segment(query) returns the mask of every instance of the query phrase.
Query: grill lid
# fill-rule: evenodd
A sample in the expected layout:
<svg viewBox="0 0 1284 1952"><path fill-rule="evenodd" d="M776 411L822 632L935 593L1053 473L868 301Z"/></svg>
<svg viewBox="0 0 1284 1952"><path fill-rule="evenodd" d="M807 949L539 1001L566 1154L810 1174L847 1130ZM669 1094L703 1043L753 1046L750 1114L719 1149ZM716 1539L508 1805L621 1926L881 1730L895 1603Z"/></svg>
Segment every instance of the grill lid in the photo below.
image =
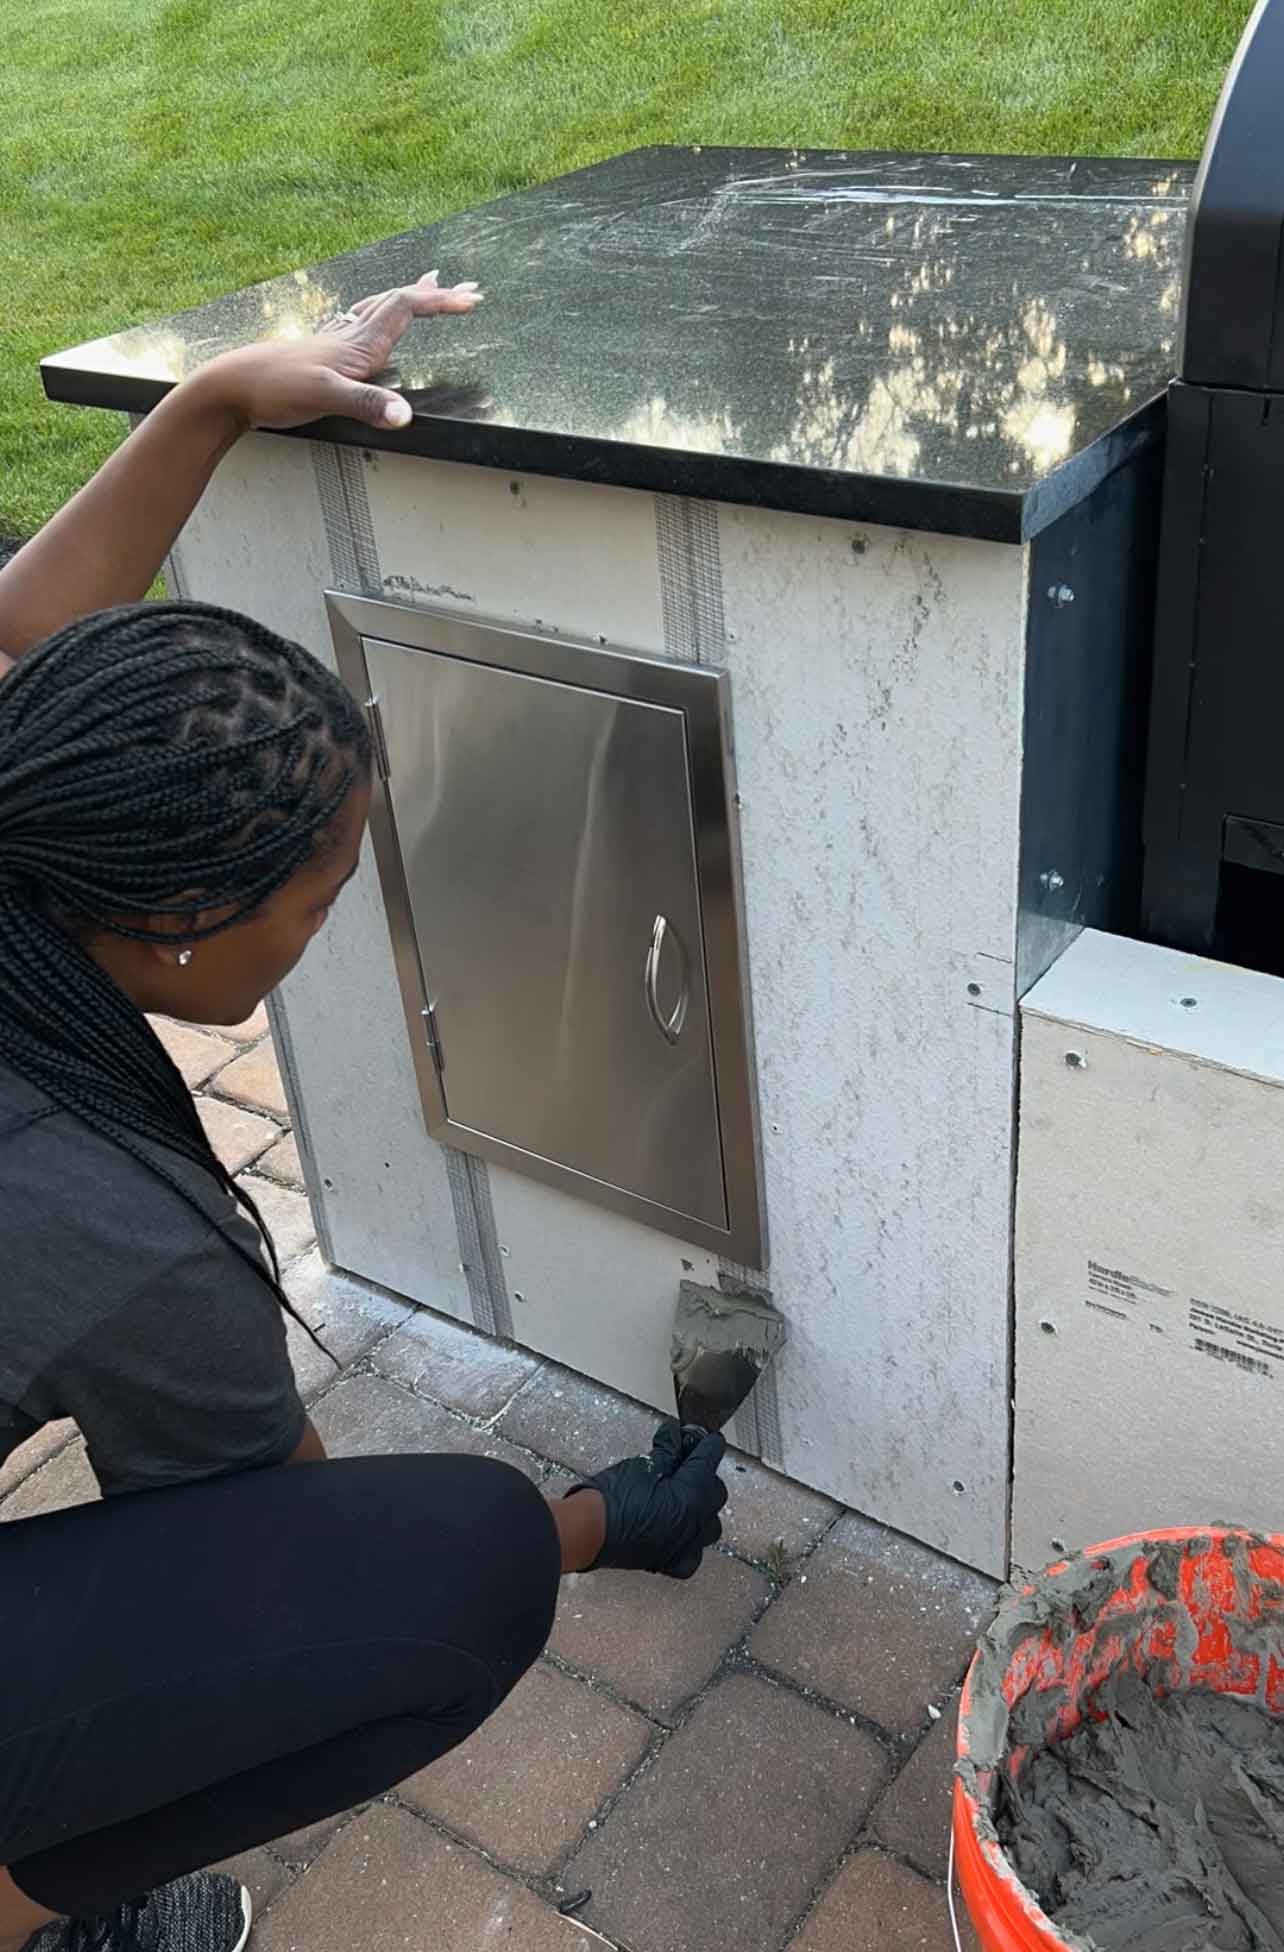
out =
<svg viewBox="0 0 1284 1952"><path fill-rule="evenodd" d="M1194 190L1187 233L1180 334L1180 377L1190 383L1260 390L1284 390L1284 141L1284 0L1258 0L1229 70L1210 129Z"/></svg>

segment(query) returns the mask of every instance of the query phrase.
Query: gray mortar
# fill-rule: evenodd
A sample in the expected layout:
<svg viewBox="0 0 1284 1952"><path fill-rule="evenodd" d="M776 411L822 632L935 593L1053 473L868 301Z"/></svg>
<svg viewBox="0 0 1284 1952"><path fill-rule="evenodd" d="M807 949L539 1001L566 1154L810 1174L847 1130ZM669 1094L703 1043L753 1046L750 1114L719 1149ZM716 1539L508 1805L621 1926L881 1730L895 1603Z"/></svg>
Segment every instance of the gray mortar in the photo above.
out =
<svg viewBox="0 0 1284 1952"><path fill-rule="evenodd" d="M1192 1687L1190 1664L1196 1648L1196 1631L1177 1595L1182 1557L1210 1545L1207 1537L1079 1558L1008 1597L977 1652L967 1729L971 1752L957 1771L980 1807L981 1831L1002 1846L1017 1874L1072 1946L1154 1952L1284 1952L1284 1726L1262 1699L1270 1655L1284 1652L1284 1590L1255 1582L1273 1605L1257 1623L1238 1617L1228 1622L1236 1648L1261 1656L1258 1698L1224 1697ZM1047 1632L1061 1645L1095 1630L1104 1601L1124 1584L1141 1549L1152 1597L1133 1614L1113 1615L1099 1630L1137 1643L1161 1623L1177 1630L1173 1660L1118 1666L1094 1692L1093 1704L1106 1718L1085 1722L1060 1744L1047 1739L1067 1698L1063 1688L1029 1692L1008 1711L1000 1683L1022 1643ZM1237 1533L1222 1542L1238 1595L1248 1593L1250 1534ZM1029 1748L1015 1784L1004 1759L1017 1748Z"/></svg>

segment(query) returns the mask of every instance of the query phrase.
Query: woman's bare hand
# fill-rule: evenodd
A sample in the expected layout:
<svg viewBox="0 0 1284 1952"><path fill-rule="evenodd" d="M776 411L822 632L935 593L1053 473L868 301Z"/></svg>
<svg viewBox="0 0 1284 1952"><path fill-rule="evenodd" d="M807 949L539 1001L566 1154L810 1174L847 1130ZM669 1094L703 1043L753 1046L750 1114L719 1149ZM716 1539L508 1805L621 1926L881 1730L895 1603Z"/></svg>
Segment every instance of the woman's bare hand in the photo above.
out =
<svg viewBox="0 0 1284 1952"><path fill-rule="evenodd" d="M9 662L76 618L103 606L141 600L223 456L250 427L287 428L338 415L384 429L405 426L413 418L409 401L377 379L413 319L471 312L482 298L474 283L443 290L433 272L406 287L365 298L311 339L264 341L218 357L175 386L94 476L0 571L0 679Z"/></svg>
<svg viewBox="0 0 1284 1952"><path fill-rule="evenodd" d="M187 382L218 398L246 427L285 429L337 414L373 426L393 428L407 425L413 416L409 404L396 390L375 383L411 322L422 317L469 314L483 298L475 282L442 289L434 270L413 284L362 299L312 337L300 340L266 340L214 359Z"/></svg>

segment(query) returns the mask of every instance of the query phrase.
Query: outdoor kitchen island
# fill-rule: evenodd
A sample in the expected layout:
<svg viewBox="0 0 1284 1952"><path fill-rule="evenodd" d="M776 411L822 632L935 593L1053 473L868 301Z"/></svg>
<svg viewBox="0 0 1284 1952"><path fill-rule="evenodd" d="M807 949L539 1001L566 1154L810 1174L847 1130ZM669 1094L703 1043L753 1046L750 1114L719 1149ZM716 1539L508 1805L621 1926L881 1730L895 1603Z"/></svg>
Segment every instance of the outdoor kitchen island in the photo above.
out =
<svg viewBox="0 0 1284 1952"><path fill-rule="evenodd" d="M992 1575L1008 1570L1016 1006L1083 926L1128 935L1140 916L1141 804L1165 386L1172 370L1189 165L670 149L643 151L44 362L51 397L142 414L201 360L256 337L309 331L358 298L441 266L443 281L478 278L488 298L474 318L413 326L398 356L416 420L388 435L342 423L244 439L222 466L170 562L172 592L239 608L330 660L370 702L380 774L366 861L319 942L274 1001L273 1020L323 1247L337 1266L670 1409L669 1334L680 1282L770 1295L791 1332L731 1434L787 1473Z"/></svg>

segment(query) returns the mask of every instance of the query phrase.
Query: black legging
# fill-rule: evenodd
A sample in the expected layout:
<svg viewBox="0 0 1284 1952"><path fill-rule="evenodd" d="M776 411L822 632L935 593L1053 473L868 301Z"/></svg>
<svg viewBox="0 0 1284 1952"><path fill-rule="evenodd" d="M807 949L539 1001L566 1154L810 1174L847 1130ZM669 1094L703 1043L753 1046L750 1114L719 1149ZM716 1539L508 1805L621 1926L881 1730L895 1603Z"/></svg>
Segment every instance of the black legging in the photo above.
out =
<svg viewBox="0 0 1284 1952"><path fill-rule="evenodd" d="M57 1913L92 1917L143 1891L379 1794L457 1745L493 1711L539 1654L551 1629L561 1562L556 1530L545 1500L519 1472L489 1459L456 1456L396 1456L282 1467L16 1521L0 1529L0 1860L26 1895Z"/></svg>

